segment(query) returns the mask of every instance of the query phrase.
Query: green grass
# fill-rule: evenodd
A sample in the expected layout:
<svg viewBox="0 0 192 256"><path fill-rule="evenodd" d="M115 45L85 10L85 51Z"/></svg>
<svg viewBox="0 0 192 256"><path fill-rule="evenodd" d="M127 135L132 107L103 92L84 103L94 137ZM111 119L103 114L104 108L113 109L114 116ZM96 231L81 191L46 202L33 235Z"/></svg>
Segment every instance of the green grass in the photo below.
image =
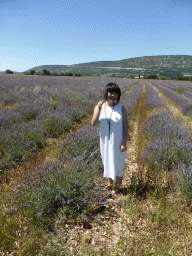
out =
<svg viewBox="0 0 192 256"><path fill-rule="evenodd" d="M179 88L181 89L176 89L173 91L177 93L177 94L181 95L184 90L184 88Z"/></svg>

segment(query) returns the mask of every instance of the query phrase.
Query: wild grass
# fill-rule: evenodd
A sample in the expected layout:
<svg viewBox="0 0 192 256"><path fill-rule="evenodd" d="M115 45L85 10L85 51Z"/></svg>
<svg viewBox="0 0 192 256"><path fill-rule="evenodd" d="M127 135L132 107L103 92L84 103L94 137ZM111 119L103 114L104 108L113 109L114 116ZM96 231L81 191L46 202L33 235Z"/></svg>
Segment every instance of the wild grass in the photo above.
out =
<svg viewBox="0 0 192 256"><path fill-rule="evenodd" d="M192 251L191 240L191 233L192 229L189 216L190 216L190 212L183 206L183 201L171 193L160 194L155 190L154 192L148 195L147 199L143 200L139 200L134 194L126 197L123 201L123 215L121 236L119 242L119 246L121 249L121 255L191 255Z"/></svg>

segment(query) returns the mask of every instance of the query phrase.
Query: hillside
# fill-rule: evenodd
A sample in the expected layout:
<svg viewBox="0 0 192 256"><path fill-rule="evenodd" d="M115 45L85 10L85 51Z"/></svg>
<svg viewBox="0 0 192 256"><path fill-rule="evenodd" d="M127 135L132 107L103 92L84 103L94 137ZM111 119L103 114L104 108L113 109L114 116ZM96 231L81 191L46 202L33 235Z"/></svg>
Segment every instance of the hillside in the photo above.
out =
<svg viewBox="0 0 192 256"><path fill-rule="evenodd" d="M110 75L114 74L117 76L127 76L132 74L137 75L141 75L141 76L154 73L159 76L165 76L166 78L170 78L174 79L180 75L192 75L192 56L188 55L164 55L160 56L148 56L133 58L125 59L117 61L104 61L84 63L80 64L68 65L46 65L35 67L26 71L34 70L37 72L42 72L44 68L52 73L55 72L59 73L64 72L80 73L83 75L89 74L90 75Z"/></svg>

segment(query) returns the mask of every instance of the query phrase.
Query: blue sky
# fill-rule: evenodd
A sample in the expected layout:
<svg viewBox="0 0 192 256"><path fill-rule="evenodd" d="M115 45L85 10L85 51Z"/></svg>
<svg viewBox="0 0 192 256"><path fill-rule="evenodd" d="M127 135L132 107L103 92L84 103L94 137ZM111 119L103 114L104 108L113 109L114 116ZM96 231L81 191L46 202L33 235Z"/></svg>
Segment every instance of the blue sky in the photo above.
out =
<svg viewBox="0 0 192 256"><path fill-rule="evenodd" d="M8 69L21 72L33 67L43 65L66 65L98 61L120 60L135 57L161 55L192 55L192 0L54 0L0 0L0 71L4 71Z"/></svg>

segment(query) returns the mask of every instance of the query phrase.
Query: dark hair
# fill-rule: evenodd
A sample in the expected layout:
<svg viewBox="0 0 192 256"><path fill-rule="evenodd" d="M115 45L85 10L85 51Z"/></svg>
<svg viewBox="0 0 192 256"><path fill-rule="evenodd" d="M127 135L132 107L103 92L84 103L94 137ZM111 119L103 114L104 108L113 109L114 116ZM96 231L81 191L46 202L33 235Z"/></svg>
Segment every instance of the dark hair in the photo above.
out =
<svg viewBox="0 0 192 256"><path fill-rule="evenodd" d="M107 84L104 91L104 99L107 100L108 94L108 92L114 92L118 94L118 96L117 101L119 102L121 95L121 91L118 85L115 83L110 82L110 83Z"/></svg>

